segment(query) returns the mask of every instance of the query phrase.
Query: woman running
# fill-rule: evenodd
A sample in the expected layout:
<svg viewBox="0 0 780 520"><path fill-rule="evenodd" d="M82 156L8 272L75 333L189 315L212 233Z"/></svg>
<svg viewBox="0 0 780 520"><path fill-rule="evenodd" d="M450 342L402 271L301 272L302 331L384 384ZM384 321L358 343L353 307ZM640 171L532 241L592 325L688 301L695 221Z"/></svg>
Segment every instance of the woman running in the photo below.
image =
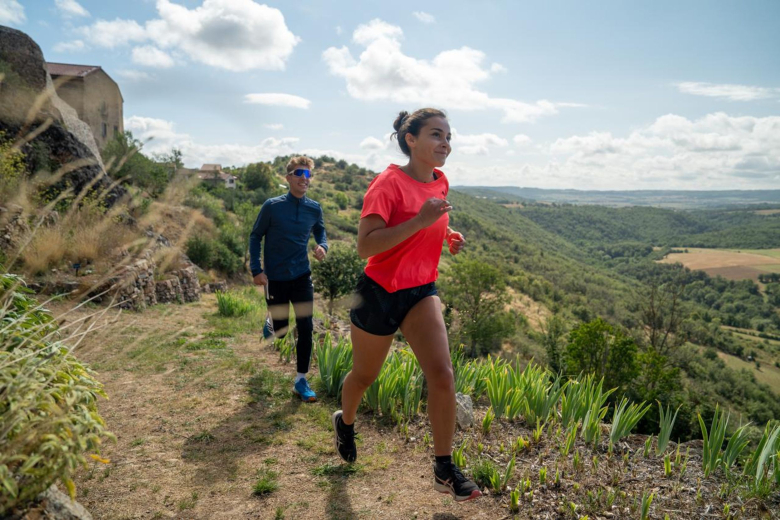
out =
<svg viewBox="0 0 780 520"><path fill-rule="evenodd" d="M350 314L354 366L343 383L342 409L333 414L336 450L345 461L354 462L357 456L354 438L354 420L364 392L376 379L387 356L394 335L399 327L418 360L426 379L428 388L428 413L432 428L436 462L434 468L434 490L449 493L459 502L481 496L480 489L453 464L451 456L456 417L455 387L447 334L435 283L443 243L446 238L451 254L459 253L465 241L462 235L450 230L448 213L452 208L446 199L449 187L447 178L438 168L443 166L451 150L451 134L446 115L440 110L425 108L411 113L401 112L393 124L398 145L410 161L404 166L391 165L372 181L365 196L358 233L358 255L369 260L356 289L358 300Z"/></svg>

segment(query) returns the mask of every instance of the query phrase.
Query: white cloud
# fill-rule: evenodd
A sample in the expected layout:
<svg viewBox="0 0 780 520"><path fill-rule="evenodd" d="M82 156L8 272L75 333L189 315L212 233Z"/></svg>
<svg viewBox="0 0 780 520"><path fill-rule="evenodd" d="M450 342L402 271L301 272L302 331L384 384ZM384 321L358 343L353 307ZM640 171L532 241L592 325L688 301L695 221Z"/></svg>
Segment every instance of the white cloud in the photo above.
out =
<svg viewBox="0 0 780 520"><path fill-rule="evenodd" d="M512 99L494 98L476 88L476 84L490 79L492 74L500 71L500 66L484 68L485 53L466 47L441 52L431 61L419 59L406 55L401 51L402 29L376 19L365 25L361 25L354 32L352 41L366 48L356 61L347 47L330 47L322 55L332 74L345 78L348 92L354 98L366 101L382 100L417 105L431 105L454 109L469 110L495 109L504 112L504 122L531 122L541 117L558 113L558 108L565 106L583 106L570 103L556 103L544 100L528 103Z"/></svg>
<svg viewBox="0 0 780 520"><path fill-rule="evenodd" d="M132 51L132 62L140 65L158 68L169 68L174 66L174 60L170 55L156 47L147 45L145 46L135 47Z"/></svg>
<svg viewBox="0 0 780 520"><path fill-rule="evenodd" d="M518 134L513 137L513 141L515 144L523 146L528 144L531 142L531 138L529 136L522 134Z"/></svg>
<svg viewBox="0 0 780 520"><path fill-rule="evenodd" d="M135 82L146 81L153 79L153 76L146 72L132 69L122 69L117 71L118 76L126 80Z"/></svg>
<svg viewBox="0 0 780 520"><path fill-rule="evenodd" d="M204 0L202 5L193 9L173 3L169 0L157 0L156 6L159 18L148 21L143 27L133 20L98 21L79 30L89 42L98 46L112 48L134 42L150 42L160 49L181 51L194 61L215 67L234 71L261 70L284 70L286 62L300 39L288 29L281 11L249 0Z"/></svg>
<svg viewBox="0 0 780 520"><path fill-rule="evenodd" d="M431 24L436 22L435 17L428 13L420 11L416 11L412 13L419 21L426 24Z"/></svg>
<svg viewBox="0 0 780 520"><path fill-rule="evenodd" d="M575 136L555 141L549 150L556 164L560 160L561 173L581 178L581 183L591 179L607 189L622 189L639 186L672 189L744 189L768 187L780 183L780 116L758 117L733 117L723 113L714 113L695 120L671 114L660 117L649 126L635 131L625 137L616 137L607 132L594 132L585 136Z"/></svg>
<svg viewBox="0 0 780 520"><path fill-rule="evenodd" d="M311 103L308 99L290 94L278 93L254 93L245 95L245 103L258 104L277 106L284 106L304 109L308 109Z"/></svg>
<svg viewBox="0 0 780 520"><path fill-rule="evenodd" d="M62 15L66 17L89 17L90 13L81 5L75 0L55 0L55 5Z"/></svg>
<svg viewBox="0 0 780 520"><path fill-rule="evenodd" d="M387 144L378 139L372 136L368 136L359 145L361 149L372 150L378 150L387 148Z"/></svg>
<svg viewBox="0 0 780 520"><path fill-rule="evenodd" d="M509 71L502 65L498 63L493 63L491 66L491 72L496 73L505 73Z"/></svg>
<svg viewBox="0 0 780 520"><path fill-rule="evenodd" d="M463 135L459 134L454 130L452 142L454 153L466 155L489 155L491 147L503 147L508 145L507 140L496 135L488 133L468 135Z"/></svg>
<svg viewBox="0 0 780 520"><path fill-rule="evenodd" d="M284 124L265 124L264 127L273 130L279 130L283 129Z"/></svg>
<svg viewBox="0 0 780 520"><path fill-rule="evenodd" d="M726 98L732 101L750 101L775 97L780 96L780 89L731 84L717 84L697 82L683 82L676 84L680 92L690 94L702 96Z"/></svg>
<svg viewBox="0 0 780 520"><path fill-rule="evenodd" d="M401 28L390 24L379 19L374 19L367 24L358 26L353 35L353 42L366 46L373 42L387 39L394 40L403 38L403 32Z"/></svg>
<svg viewBox="0 0 780 520"><path fill-rule="evenodd" d="M241 165L253 162L270 160L280 155L285 155L295 152L299 139L294 137L274 138L267 138L254 145L218 144L207 144L197 143L187 134L176 132L174 123L161 119L133 116L125 120L125 129L133 132L135 138L139 139L145 143L143 150L145 154L152 154L169 152L174 147L182 151L184 163L190 166L199 166L204 163L219 163L225 165Z"/></svg>
<svg viewBox="0 0 780 520"><path fill-rule="evenodd" d="M147 37L145 29L134 20L123 20L118 18L112 21L100 20L91 25L78 28L77 32L81 34L86 40L95 45L100 47L113 48L133 42L137 42L144 41Z"/></svg>
<svg viewBox="0 0 780 520"><path fill-rule="evenodd" d="M26 21L26 17L24 7L16 0L0 0L0 24L21 24Z"/></svg>
<svg viewBox="0 0 780 520"><path fill-rule="evenodd" d="M86 48L85 43L81 40L75 40L70 42L61 42L54 45L53 50L56 52L63 53L76 52L84 50Z"/></svg>

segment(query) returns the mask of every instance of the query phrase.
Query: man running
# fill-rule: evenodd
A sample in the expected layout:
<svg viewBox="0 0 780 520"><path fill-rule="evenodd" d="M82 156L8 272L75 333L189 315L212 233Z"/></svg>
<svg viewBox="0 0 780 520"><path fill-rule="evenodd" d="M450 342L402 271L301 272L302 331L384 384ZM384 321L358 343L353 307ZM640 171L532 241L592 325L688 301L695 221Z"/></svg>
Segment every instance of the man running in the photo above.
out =
<svg viewBox="0 0 780 520"><path fill-rule="evenodd" d="M289 321L289 303L293 304L298 335L296 347L297 353L297 373L292 391L305 402L316 402L316 394L310 387L306 378L309 368L312 349L313 316L313 288L307 249L307 244L312 233L317 244L314 250L314 257L320 262L326 257L328 249L322 209L318 203L306 196L313 174L314 163L311 158L300 156L291 158L286 167L289 190L287 194L266 200L259 213L249 239L250 267L254 283L266 287L266 301L271 315L275 338L281 338L287 333ZM265 238L263 265L265 269L261 268L260 254L263 238Z"/></svg>

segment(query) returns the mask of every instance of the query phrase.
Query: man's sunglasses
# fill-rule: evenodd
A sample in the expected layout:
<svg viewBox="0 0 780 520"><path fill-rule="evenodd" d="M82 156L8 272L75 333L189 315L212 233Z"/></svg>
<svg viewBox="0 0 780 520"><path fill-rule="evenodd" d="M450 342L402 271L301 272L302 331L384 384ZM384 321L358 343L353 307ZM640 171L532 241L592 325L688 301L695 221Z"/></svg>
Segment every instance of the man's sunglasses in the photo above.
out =
<svg viewBox="0 0 780 520"><path fill-rule="evenodd" d="M308 179L312 177L312 175L309 169L297 169L292 172L289 174L297 177L301 177L302 176Z"/></svg>

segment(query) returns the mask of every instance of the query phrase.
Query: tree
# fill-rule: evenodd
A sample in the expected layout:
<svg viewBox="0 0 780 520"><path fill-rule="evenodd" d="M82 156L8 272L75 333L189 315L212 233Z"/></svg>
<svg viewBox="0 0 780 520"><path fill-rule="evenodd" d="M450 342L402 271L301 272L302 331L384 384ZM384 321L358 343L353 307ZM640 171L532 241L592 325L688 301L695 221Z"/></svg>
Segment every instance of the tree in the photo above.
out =
<svg viewBox="0 0 780 520"><path fill-rule="evenodd" d="M358 255L355 247L345 245L341 243L335 243L330 246L326 259L312 264L312 275L313 281L318 290L328 299L329 305L328 309L329 314L333 315L333 305L335 300L352 292L356 285L359 277L365 267L365 263Z"/></svg>
<svg viewBox="0 0 780 520"><path fill-rule="evenodd" d="M149 192L153 196L161 195L169 180L169 170L166 166L151 159L140 153L143 143L133 137L130 131L117 134L114 139L108 142L102 152L102 158L110 175L126 183L134 185Z"/></svg>
<svg viewBox="0 0 780 520"><path fill-rule="evenodd" d="M577 374L581 372L595 374L596 379L604 378L606 388L625 388L637 375L637 346L633 338L627 336L600 318L580 325L571 331L566 349L566 367L569 374Z"/></svg>
<svg viewBox="0 0 780 520"><path fill-rule="evenodd" d="M564 322L559 316L554 314L547 318L542 325L543 341L547 354L548 364L553 372L558 373L564 368L563 363L561 349L561 343L563 342L566 331Z"/></svg>
<svg viewBox="0 0 780 520"><path fill-rule="evenodd" d="M642 399L666 401L672 393L681 387L679 368L675 366L673 359L686 340L683 327L685 313L681 303L684 285L673 281L662 285L652 284L647 295L639 302L640 315L646 342L639 357L640 371L635 390Z"/></svg>
<svg viewBox="0 0 780 520"><path fill-rule="evenodd" d="M458 327L460 333L471 347L471 356L476 357L480 346L484 352L498 348L501 342L515 332L515 324L512 314L504 309L510 300L506 291L506 276L498 269L484 262L472 258L454 262L442 283L442 293L446 304L453 309Z"/></svg>
<svg viewBox="0 0 780 520"><path fill-rule="evenodd" d="M277 183L275 175L271 166L266 163L261 162L247 165L243 174L242 180L247 190L254 191L259 189L268 194L273 192Z"/></svg>

